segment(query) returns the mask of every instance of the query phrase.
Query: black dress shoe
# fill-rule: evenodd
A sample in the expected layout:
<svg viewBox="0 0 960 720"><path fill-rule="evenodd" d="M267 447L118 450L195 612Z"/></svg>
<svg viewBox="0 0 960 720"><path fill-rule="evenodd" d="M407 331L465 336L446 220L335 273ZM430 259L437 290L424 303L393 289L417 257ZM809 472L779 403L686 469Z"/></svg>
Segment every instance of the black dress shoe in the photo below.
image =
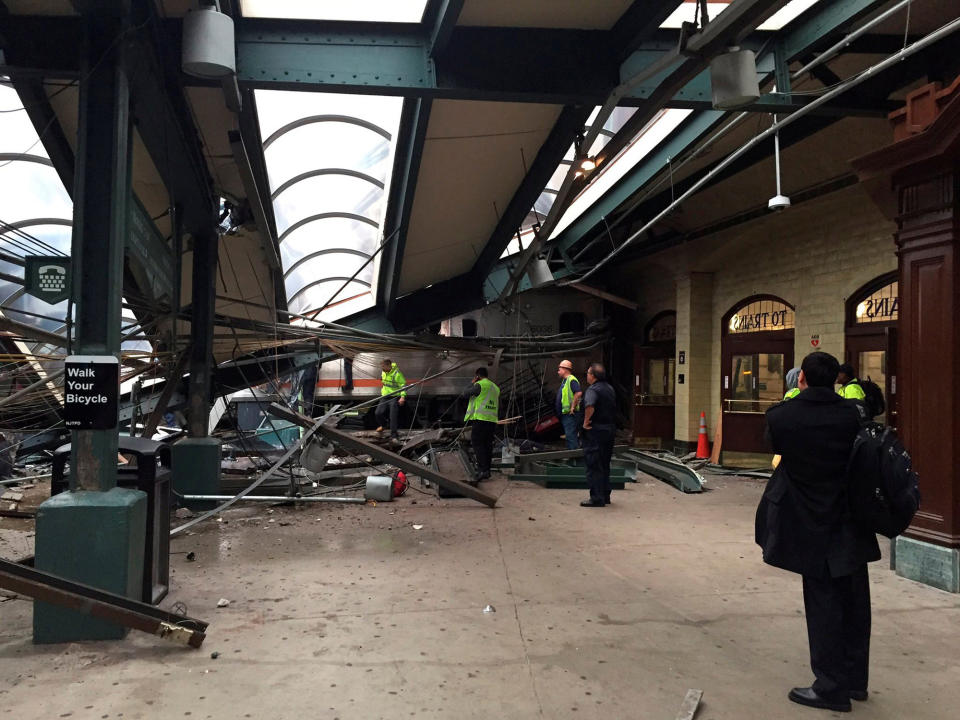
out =
<svg viewBox="0 0 960 720"><path fill-rule="evenodd" d="M803 705L820 709L825 709L840 712L851 712L851 704L849 699L839 700L835 700L829 699L820 695L811 687L804 688L794 688L789 692L788 697L791 701Z"/></svg>
<svg viewBox="0 0 960 720"><path fill-rule="evenodd" d="M583 507L603 507L605 503L601 501L594 501L589 499L581 502L580 505Z"/></svg>
<svg viewBox="0 0 960 720"><path fill-rule="evenodd" d="M867 700L869 694L867 690L851 690L849 693L850 698L857 701L862 702Z"/></svg>

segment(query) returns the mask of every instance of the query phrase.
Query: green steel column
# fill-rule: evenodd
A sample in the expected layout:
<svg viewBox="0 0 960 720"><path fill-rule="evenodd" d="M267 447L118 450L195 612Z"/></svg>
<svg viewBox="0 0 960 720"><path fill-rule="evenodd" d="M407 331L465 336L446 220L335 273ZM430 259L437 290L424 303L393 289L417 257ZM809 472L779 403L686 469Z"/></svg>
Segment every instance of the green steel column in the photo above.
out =
<svg viewBox="0 0 960 720"><path fill-rule="evenodd" d="M131 137L129 91L124 60L129 7L123 0L95 3L96 10L83 14L84 60L80 84L78 145L74 196L74 226L71 255L74 265L76 314L74 353L88 355L118 355L120 338L123 261L131 183ZM118 429L73 431L70 488L42 503L36 515L36 568L135 599L140 596L145 551L146 495L139 491L117 487ZM45 643L122 638L127 632L124 627L39 601L34 604L34 642Z"/></svg>
<svg viewBox="0 0 960 720"><path fill-rule="evenodd" d="M212 392L215 295L219 239L211 217L211 227L196 234L193 241L190 383L188 398L187 419L188 437L175 444L172 449L172 480L175 491L181 494L211 495L220 493L220 471L221 455L220 440L209 436L208 427ZM196 509L213 506L210 502L194 501L185 504Z"/></svg>
<svg viewBox="0 0 960 720"><path fill-rule="evenodd" d="M82 355L117 355L120 350L120 340L123 257L130 199L131 134L129 108L129 88L123 60L124 43L117 41L118 35L126 30L127 20L124 16L99 15L85 16L86 76L80 87L78 146L74 199L74 228L71 252L75 279L73 289L76 311L74 353ZM72 432L73 459L71 463L70 486L72 490L108 490L116 485L118 430L84 430Z"/></svg>
<svg viewBox="0 0 960 720"><path fill-rule="evenodd" d="M212 227L194 237L192 277L192 291L190 381L188 404L188 432L190 437L205 437L209 434L207 424L209 418L212 381L214 317L215 303L216 273L218 258L218 235Z"/></svg>

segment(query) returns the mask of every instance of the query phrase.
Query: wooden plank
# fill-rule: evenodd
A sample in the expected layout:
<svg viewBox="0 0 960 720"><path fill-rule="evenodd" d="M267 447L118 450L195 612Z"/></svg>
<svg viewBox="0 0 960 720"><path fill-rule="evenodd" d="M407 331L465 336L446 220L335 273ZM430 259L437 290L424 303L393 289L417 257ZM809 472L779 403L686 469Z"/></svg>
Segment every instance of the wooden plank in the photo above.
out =
<svg viewBox="0 0 960 720"><path fill-rule="evenodd" d="M335 443L350 450L367 454L376 459L397 467L412 475L420 476L445 488L494 508L498 499L465 483L446 477L426 466L328 425L322 425L317 432ZM272 413L275 406L271 406Z"/></svg>
<svg viewBox="0 0 960 720"><path fill-rule="evenodd" d="M719 464L720 460L720 455L722 447L722 423L723 413L722 409L718 416L715 427L714 440L711 454L709 460L710 464Z"/></svg>

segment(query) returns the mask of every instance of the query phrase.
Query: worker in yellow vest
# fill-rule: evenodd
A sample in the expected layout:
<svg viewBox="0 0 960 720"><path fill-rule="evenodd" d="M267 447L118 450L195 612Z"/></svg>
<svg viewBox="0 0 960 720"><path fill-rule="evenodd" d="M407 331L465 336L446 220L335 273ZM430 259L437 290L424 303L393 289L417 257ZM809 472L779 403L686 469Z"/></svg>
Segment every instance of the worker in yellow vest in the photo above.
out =
<svg viewBox="0 0 960 720"><path fill-rule="evenodd" d="M385 426L389 424L391 440L399 440L398 431L399 407L405 404L406 391L402 389L406 384L406 379L395 362L388 358L382 361L381 367L382 371L381 376L382 385L381 392L381 399L376 410L376 416L380 426L377 431L382 432Z"/></svg>
<svg viewBox="0 0 960 720"><path fill-rule="evenodd" d="M798 386L800 370L798 366L788 371L785 378L787 390L782 400L788 400L798 396L802 389Z"/></svg>
<svg viewBox="0 0 960 720"><path fill-rule="evenodd" d="M561 386L557 393L555 403L555 412L563 428L568 449L576 449L580 448L579 432L582 425L582 409L580 405L583 393L579 382L573 374L573 365L571 361L564 359L558 365L558 376L561 381Z"/></svg>
<svg viewBox="0 0 960 720"><path fill-rule="evenodd" d="M841 387L836 390L838 394L847 399L861 400L865 400L865 394L856 376L854 369L850 363L845 363L840 366L836 382Z"/></svg>
<svg viewBox="0 0 960 720"><path fill-rule="evenodd" d="M472 387L469 392L469 400L464 420L471 425L471 440L477 464L477 481L490 478L494 434L499 416L499 387L489 379L486 367L481 366L476 369Z"/></svg>

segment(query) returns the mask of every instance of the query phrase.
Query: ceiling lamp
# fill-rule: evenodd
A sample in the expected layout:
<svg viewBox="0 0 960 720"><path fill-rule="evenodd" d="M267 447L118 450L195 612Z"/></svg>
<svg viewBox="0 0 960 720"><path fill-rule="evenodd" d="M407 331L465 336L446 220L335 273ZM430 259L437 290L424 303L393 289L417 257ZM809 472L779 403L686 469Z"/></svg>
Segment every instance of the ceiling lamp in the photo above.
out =
<svg viewBox="0 0 960 720"><path fill-rule="evenodd" d="M779 131L774 133L775 145L775 152L774 157L775 161L776 183L776 195L768 200L768 208L773 211L781 211L791 206L790 198L782 194L781 189L780 155L779 136ZM776 125L776 115L774 115L774 125Z"/></svg>
<svg viewBox="0 0 960 720"><path fill-rule="evenodd" d="M580 167L583 172L586 173L592 172L596 167L596 163L594 159L590 157L586 157L580 162Z"/></svg>
<svg viewBox="0 0 960 720"><path fill-rule="evenodd" d="M712 104L715 109L726 110L738 108L755 102L760 94L754 53L750 50L742 50L733 46L725 53L714 57L710 64L710 75L712 91Z"/></svg>
<svg viewBox="0 0 960 720"><path fill-rule="evenodd" d="M545 256L541 254L529 263L527 271L528 277L533 288L538 288L553 282L554 278Z"/></svg>
<svg viewBox="0 0 960 720"><path fill-rule="evenodd" d="M222 78L235 74L236 66L236 56L234 44L234 20L228 15L220 12L215 5L201 5L198 9L190 11L185 17L183 23L182 56L182 70L187 74L203 78Z"/></svg>

